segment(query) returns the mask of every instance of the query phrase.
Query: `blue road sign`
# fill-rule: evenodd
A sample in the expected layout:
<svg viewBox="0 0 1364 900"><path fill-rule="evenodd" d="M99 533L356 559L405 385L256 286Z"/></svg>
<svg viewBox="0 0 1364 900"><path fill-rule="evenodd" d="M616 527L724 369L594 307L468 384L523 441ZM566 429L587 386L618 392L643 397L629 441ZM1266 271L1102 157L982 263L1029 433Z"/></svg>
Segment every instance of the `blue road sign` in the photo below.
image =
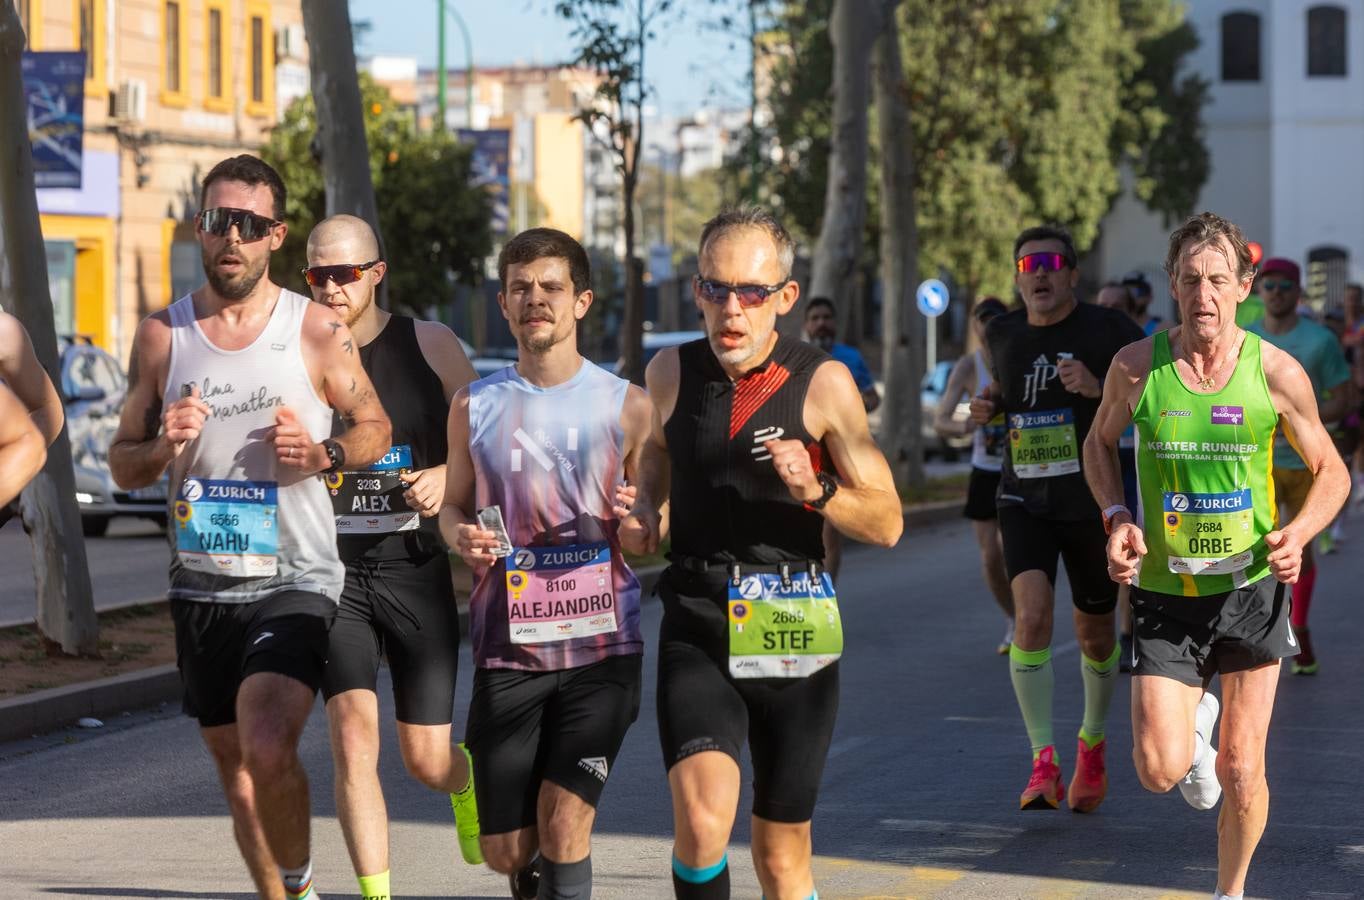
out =
<svg viewBox="0 0 1364 900"><path fill-rule="evenodd" d="M924 315L931 318L939 316L948 308L950 297L947 287L941 280L930 278L922 282L917 288L916 297L918 309Z"/></svg>

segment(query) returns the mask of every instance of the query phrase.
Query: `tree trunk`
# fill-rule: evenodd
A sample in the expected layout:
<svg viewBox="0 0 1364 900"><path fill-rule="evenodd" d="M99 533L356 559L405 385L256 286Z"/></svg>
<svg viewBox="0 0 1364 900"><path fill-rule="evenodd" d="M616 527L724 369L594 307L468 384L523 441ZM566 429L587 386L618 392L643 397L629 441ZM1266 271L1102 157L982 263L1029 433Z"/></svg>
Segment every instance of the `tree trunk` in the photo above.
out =
<svg viewBox="0 0 1364 900"><path fill-rule="evenodd" d="M900 0L887 0L882 28L876 46L876 90L881 158L881 227L880 250L883 291L882 316L883 351L882 373L885 386L879 442L890 463L898 487L917 486L923 484L922 410L918 388L925 366L926 320L916 309L917 251L914 186L915 181L907 86L904 82L899 49L896 10Z"/></svg>
<svg viewBox="0 0 1364 900"><path fill-rule="evenodd" d="M0 297L27 329L40 362L56 384L60 384L55 328L47 278L46 259L36 199L33 166L26 119L21 69L24 36L13 4L0 1ZM65 427L49 450L44 468L22 492L20 506L25 529L32 538L37 599L37 625L42 636L68 654L94 655L97 651L98 621L95 615L79 509L77 505L68 431Z"/></svg>
<svg viewBox="0 0 1364 900"><path fill-rule="evenodd" d="M634 201L636 181L632 174L627 174L624 180L624 197L625 265L624 272L625 292L620 336L621 362L620 376L636 384L643 384L642 336L643 332L644 298L641 263L636 259Z"/></svg>
<svg viewBox="0 0 1364 900"><path fill-rule="evenodd" d="M303 0L302 5L305 32L310 49L309 60L311 87L317 111L317 134L314 139L322 164L327 216L346 213L367 221L374 230L382 254L384 245L377 214L377 204L371 175L361 96L354 53L352 29L347 6L334 0ZM382 308L387 308L386 283L380 282L377 298Z"/></svg>
<svg viewBox="0 0 1364 900"><path fill-rule="evenodd" d="M847 337L852 303L856 301L856 268L864 227L866 208L866 167L868 144L868 107L871 91L870 61L881 14L881 0L835 0L830 23L830 35L834 51L834 119L823 218L813 258L813 271L808 297L824 296L834 301L840 333Z"/></svg>

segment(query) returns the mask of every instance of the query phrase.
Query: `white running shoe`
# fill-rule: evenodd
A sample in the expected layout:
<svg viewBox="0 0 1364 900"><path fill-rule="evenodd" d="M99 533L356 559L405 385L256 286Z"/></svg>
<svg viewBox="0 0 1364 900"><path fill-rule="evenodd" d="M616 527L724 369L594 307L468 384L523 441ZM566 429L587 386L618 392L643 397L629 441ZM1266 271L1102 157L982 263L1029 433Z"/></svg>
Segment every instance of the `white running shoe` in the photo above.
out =
<svg viewBox="0 0 1364 900"><path fill-rule="evenodd" d="M1000 655L1008 655L1013 641L1015 628L1015 620L1011 618L1006 618L1006 630L1000 642L997 646L997 653Z"/></svg>
<svg viewBox="0 0 1364 900"><path fill-rule="evenodd" d="M1192 767L1179 784L1180 792L1188 804L1196 809L1205 810L1213 808L1221 797L1222 789L1215 770L1217 754L1211 743L1211 737L1220 709L1217 697L1209 691L1204 691L1197 708L1195 720L1196 732L1206 744L1206 750L1200 763Z"/></svg>

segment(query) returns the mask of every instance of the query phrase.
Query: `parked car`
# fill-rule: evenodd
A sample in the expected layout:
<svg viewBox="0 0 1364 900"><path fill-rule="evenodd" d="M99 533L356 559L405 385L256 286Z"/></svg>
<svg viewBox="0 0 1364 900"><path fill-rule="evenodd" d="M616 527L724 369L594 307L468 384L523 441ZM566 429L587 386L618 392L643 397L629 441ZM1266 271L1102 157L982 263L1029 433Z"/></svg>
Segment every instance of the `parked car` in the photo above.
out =
<svg viewBox="0 0 1364 900"><path fill-rule="evenodd" d="M59 338L60 382L58 388L63 400L72 451L76 496L81 511L83 530L87 536L103 536L113 516L126 515L152 520L164 528L167 522L167 477L148 487L126 491L114 484L108 465L108 450L116 432L122 405L127 391L127 379L117 361L108 353L83 338Z"/></svg>
<svg viewBox="0 0 1364 900"><path fill-rule="evenodd" d="M933 369L926 372L921 383L921 407L922 413L921 432L926 456L939 455L946 461L954 461L962 450L968 449L973 441L970 435L962 436L944 437L938 434L933 424L938 405L947 387L947 383L956 360L939 360ZM965 421L969 416L969 398L963 396L956 405L952 418L956 421Z"/></svg>

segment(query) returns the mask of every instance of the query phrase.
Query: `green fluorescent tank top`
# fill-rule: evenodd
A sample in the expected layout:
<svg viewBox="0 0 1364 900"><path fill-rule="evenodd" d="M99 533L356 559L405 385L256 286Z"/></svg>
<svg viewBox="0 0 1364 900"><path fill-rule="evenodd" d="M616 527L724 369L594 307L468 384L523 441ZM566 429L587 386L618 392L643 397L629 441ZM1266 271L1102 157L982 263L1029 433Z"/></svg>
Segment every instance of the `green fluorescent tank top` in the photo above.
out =
<svg viewBox="0 0 1364 900"><path fill-rule="evenodd" d="M1226 592L1256 582L1268 574L1266 535L1277 526L1271 474L1273 439L1278 420L1262 370L1260 337L1247 332L1232 377L1223 389L1213 394L1199 394L1183 384L1172 357L1167 331L1155 334L1151 370L1133 415L1138 434L1137 467L1141 511L1139 517L1148 550L1135 583L1146 591L1185 596L1204 596Z"/></svg>

